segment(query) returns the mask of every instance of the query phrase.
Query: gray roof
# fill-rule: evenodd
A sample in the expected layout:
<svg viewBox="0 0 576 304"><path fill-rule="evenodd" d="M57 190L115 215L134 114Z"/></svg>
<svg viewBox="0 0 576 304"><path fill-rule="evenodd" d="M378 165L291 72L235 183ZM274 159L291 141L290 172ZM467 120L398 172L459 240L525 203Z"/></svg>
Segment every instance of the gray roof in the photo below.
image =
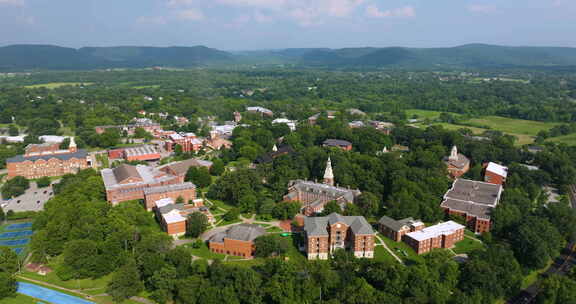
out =
<svg viewBox="0 0 576 304"><path fill-rule="evenodd" d="M421 221L417 220L415 220L411 217L406 218L401 220L395 220L389 217L385 216L383 216L378 222L378 223L398 232L399 231L404 227L408 225L419 223L423 223Z"/></svg>
<svg viewBox="0 0 576 304"><path fill-rule="evenodd" d="M144 146L127 148L125 149L124 150L127 156L139 156L151 154L156 154L158 153L157 149L153 146L147 145Z"/></svg>
<svg viewBox="0 0 576 304"><path fill-rule="evenodd" d="M247 241L252 241L258 237L267 233L264 228L258 225L254 224L240 224L229 227L225 232L221 232L216 234L210 238L210 241L217 242L223 242L225 238L236 240Z"/></svg>
<svg viewBox="0 0 576 304"><path fill-rule="evenodd" d="M154 187L152 187L144 189L144 192L146 195L151 194L157 193L161 193L191 189L195 189L196 187L193 183L189 182L184 182L186 183L178 184L173 184Z"/></svg>
<svg viewBox="0 0 576 304"><path fill-rule="evenodd" d="M473 204L465 201L451 199L447 199L442 202L441 207L449 208L449 209L476 216L476 217L486 219L490 219L490 214L492 207L484 205Z"/></svg>
<svg viewBox="0 0 576 304"><path fill-rule="evenodd" d="M178 162L174 162L158 167L158 169L163 171L168 170L168 169L173 171L177 175L185 175L190 167L211 167L213 163L211 161L207 161L198 159L191 158L193 159L190 159Z"/></svg>
<svg viewBox="0 0 576 304"><path fill-rule="evenodd" d="M81 159L85 159L88 155L86 150L81 149L76 152L71 153L53 154L40 155L30 156L19 155L11 158L6 159L6 163L15 163L27 161L34 161L42 159L45 160L53 159L54 158L62 160L68 160L74 158Z"/></svg>
<svg viewBox="0 0 576 304"><path fill-rule="evenodd" d="M328 235L327 227L335 223L343 223L350 227L354 234L375 234L371 226L364 217L360 216L343 216L337 213L333 213L329 215L324 217L305 217L304 229L309 236L316 235Z"/></svg>
<svg viewBox="0 0 576 304"><path fill-rule="evenodd" d="M137 178L141 179L141 177L137 170L135 166L124 164L123 164L118 167L113 169L113 173L116 179L119 183L129 178Z"/></svg>
<svg viewBox="0 0 576 304"><path fill-rule="evenodd" d="M299 192L318 193L324 193L336 200L342 197L348 201L348 202L353 203L356 197L357 197L361 194L361 190L355 190L339 187L329 185L325 184L308 181L300 180L294 180L289 182L289 186L296 188Z"/></svg>
<svg viewBox="0 0 576 304"><path fill-rule="evenodd" d="M323 143L323 145L332 146L336 146L340 147L345 146L349 146L353 144L349 141L337 139L326 139Z"/></svg>
<svg viewBox="0 0 576 304"><path fill-rule="evenodd" d="M468 201L477 204L486 205L494 207L497 205L503 186L484 182L462 179L456 179L453 184L452 188L445 194L444 198L448 200L448 198L457 200Z"/></svg>
<svg viewBox="0 0 576 304"><path fill-rule="evenodd" d="M475 216L479 218L490 219L490 212L492 208L496 207L500 198L503 186L484 182L461 179L456 179L453 184L452 188L445 194L441 207L448 208Z"/></svg>

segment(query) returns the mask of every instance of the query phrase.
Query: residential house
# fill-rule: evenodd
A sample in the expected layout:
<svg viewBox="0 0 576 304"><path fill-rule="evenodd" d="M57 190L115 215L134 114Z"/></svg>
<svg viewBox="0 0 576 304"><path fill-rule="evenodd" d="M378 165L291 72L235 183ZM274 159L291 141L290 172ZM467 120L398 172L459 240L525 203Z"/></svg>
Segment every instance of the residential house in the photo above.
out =
<svg viewBox="0 0 576 304"><path fill-rule="evenodd" d="M385 236L397 242L402 241L403 237L408 233L422 230L426 226L419 220L415 220L411 217L403 219L398 221L384 215L378 222L379 231Z"/></svg>

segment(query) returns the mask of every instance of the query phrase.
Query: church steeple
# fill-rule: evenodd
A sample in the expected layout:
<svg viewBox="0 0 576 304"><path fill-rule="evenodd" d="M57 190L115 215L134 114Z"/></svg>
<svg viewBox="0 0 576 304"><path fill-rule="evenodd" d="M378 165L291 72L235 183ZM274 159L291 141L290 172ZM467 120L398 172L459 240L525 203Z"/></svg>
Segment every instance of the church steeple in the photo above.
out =
<svg viewBox="0 0 576 304"><path fill-rule="evenodd" d="M458 159L458 151L456 146L454 145L451 151L451 153L449 157L449 160L452 161L457 161Z"/></svg>
<svg viewBox="0 0 576 304"><path fill-rule="evenodd" d="M334 186L334 178L332 166L330 157L329 156L327 163L325 172L324 177L324 184Z"/></svg>
<svg viewBox="0 0 576 304"><path fill-rule="evenodd" d="M77 151L77 146L75 142L74 136L71 136L70 138L70 142L68 150L72 153Z"/></svg>

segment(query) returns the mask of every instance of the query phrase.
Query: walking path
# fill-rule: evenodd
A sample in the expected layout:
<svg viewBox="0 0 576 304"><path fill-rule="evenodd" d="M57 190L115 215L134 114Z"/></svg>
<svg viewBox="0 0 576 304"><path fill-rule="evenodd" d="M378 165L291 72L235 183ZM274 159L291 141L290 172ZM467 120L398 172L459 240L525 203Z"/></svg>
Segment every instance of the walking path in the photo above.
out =
<svg viewBox="0 0 576 304"><path fill-rule="evenodd" d="M379 240L379 243L375 245L378 246L383 246L398 262L404 265L404 264L403 260L398 257L386 244L382 238L378 235L376 233L375 237Z"/></svg>

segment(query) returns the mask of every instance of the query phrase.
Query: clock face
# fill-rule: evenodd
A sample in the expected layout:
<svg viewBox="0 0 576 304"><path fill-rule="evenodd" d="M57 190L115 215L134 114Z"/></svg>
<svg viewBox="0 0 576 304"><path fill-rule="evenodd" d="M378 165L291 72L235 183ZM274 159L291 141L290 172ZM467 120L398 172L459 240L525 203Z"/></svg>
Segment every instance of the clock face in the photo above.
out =
<svg viewBox="0 0 576 304"><path fill-rule="evenodd" d="M340 228L341 226L342 225L338 224L337 223L336 228Z"/></svg>

